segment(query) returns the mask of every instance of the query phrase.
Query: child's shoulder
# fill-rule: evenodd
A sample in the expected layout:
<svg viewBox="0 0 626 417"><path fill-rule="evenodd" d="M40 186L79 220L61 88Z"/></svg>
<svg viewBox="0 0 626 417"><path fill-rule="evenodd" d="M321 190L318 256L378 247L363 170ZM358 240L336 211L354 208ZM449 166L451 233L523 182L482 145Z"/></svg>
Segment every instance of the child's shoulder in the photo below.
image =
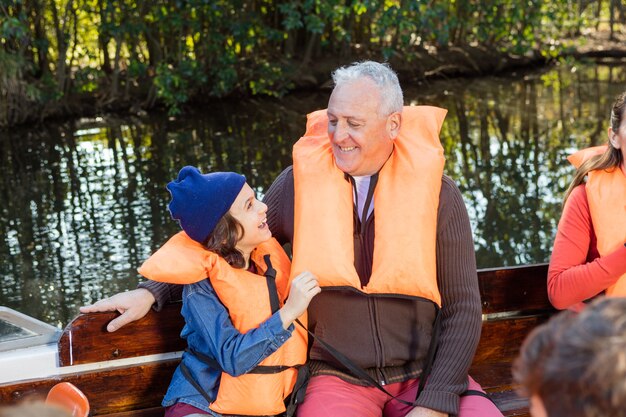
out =
<svg viewBox="0 0 626 417"><path fill-rule="evenodd" d="M185 284L183 288L183 295L190 294L197 292L202 292L212 294L216 294L214 289L211 283L209 278L204 279L193 283Z"/></svg>
<svg viewBox="0 0 626 417"><path fill-rule="evenodd" d="M173 236L145 261L138 270L141 275L148 279L155 281L173 284L189 284L204 280L207 276L207 267L211 265L211 261L216 255L209 251L201 244L192 240L185 232L179 232Z"/></svg>

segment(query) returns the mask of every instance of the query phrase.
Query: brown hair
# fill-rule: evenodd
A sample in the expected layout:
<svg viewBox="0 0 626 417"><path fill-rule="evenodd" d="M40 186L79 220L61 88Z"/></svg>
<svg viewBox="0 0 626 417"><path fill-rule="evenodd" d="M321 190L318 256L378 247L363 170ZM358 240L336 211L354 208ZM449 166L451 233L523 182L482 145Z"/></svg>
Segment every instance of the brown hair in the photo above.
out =
<svg viewBox="0 0 626 417"><path fill-rule="evenodd" d="M228 211L219 221L204 243L205 247L209 250L221 256L232 266L236 268L245 268L245 260L242 253L236 247L237 242L244 236L244 230L242 226Z"/></svg>
<svg viewBox="0 0 626 417"><path fill-rule="evenodd" d="M526 395L537 395L542 401L547 413L551 417L626 417L626 334L626 298L602 298L595 301L579 314L570 311L562 312L543 325L535 329L528 337L522 346L520 354L513 366L513 377Z"/></svg>
<svg viewBox="0 0 626 417"><path fill-rule="evenodd" d="M609 140L607 151L601 155L594 156L585 161L577 170L574 177L565 194L564 203L575 188L582 183L589 172L595 170L611 170L615 169L621 165L623 157L621 151L613 146ZM619 130L626 110L626 90L616 98L611 111L610 122L611 127L615 133Z"/></svg>

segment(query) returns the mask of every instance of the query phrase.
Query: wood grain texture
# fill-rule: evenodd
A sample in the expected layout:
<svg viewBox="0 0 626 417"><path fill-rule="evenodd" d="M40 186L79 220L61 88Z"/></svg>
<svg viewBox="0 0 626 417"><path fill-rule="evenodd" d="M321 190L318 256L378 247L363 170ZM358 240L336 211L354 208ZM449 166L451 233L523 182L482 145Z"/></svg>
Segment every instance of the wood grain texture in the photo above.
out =
<svg viewBox="0 0 626 417"><path fill-rule="evenodd" d="M78 387L89 399L91 410L89 415L96 416L158 407L166 391L179 360L167 360L134 366L132 365L104 371L92 371L69 374L49 379L24 381L17 384L6 384L0 385L0 404L6 405L37 398L43 399L50 388L57 383L63 381L70 382Z"/></svg>
<svg viewBox="0 0 626 417"><path fill-rule="evenodd" d="M473 362L473 366L484 363L495 363L504 361L511 362L518 355L521 344L530 332L537 326L545 322L550 316L546 314L537 316L521 317L511 317L506 319L483 322L481 336Z"/></svg>
<svg viewBox="0 0 626 417"><path fill-rule="evenodd" d="M161 312L150 311L144 318L123 327L112 333L107 332L106 325L119 314L115 312L103 313L81 314L66 326L58 343L60 366L67 366L141 356L146 355L185 350L186 342L179 337L185 322L180 314L181 303L173 303L165 306Z"/></svg>
<svg viewBox="0 0 626 417"><path fill-rule="evenodd" d="M478 271L478 275L483 314L489 314L513 311L554 310L547 297L547 276L548 264L515 267L484 269Z"/></svg>

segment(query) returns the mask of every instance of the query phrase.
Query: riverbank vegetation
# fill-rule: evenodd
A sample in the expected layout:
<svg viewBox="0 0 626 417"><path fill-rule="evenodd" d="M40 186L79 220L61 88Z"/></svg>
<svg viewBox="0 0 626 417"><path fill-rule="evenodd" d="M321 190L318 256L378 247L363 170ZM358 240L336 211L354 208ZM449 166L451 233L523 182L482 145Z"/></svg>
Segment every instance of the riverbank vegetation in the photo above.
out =
<svg viewBox="0 0 626 417"><path fill-rule="evenodd" d="M626 5L620 0L490 0L477 2L468 0L433 1L429 0L301 0L297 1L261 0L0 0L0 127L56 116L87 114L111 109L137 111L163 104L172 113L179 113L189 101L209 98L236 97L262 94L279 96L297 87L317 87L328 78L328 71L338 65L365 58L386 59L413 79L455 72L456 58L480 73L486 63L498 58L548 60L559 56L570 47L563 39L575 39L579 44L592 32L602 31L614 39L626 20ZM503 69L497 62L488 67L493 70ZM431 57L430 65L423 65L424 57Z"/></svg>

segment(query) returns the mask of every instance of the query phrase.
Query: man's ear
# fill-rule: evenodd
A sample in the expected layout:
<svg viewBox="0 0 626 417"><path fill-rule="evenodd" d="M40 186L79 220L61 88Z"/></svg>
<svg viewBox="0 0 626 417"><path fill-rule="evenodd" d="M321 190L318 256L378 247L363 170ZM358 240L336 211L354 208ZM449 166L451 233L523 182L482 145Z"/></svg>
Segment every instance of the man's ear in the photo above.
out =
<svg viewBox="0 0 626 417"><path fill-rule="evenodd" d="M394 140L398 137L401 125L401 112L395 112L388 116L387 121L387 129L390 139Z"/></svg>

